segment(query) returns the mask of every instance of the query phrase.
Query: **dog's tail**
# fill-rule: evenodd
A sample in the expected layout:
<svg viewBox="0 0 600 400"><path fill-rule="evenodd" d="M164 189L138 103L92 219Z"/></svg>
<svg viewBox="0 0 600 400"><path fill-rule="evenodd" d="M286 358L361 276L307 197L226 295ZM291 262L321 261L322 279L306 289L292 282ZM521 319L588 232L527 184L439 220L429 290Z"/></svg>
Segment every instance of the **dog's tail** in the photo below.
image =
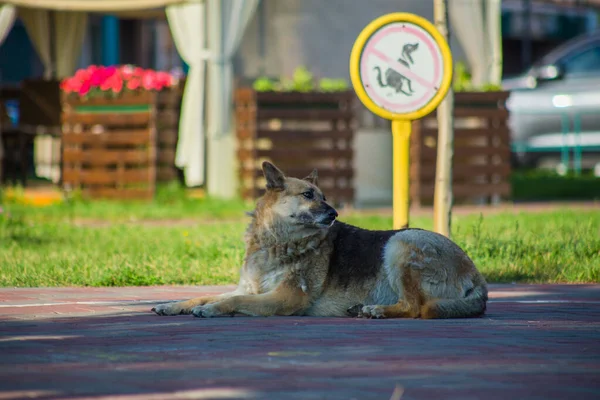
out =
<svg viewBox="0 0 600 400"><path fill-rule="evenodd" d="M487 286L485 280L481 275L477 274L473 280L474 287L470 289L465 297L454 299L442 299L429 301L421 307L421 318L427 319L460 318L465 318L481 316L485 313L488 296Z"/></svg>

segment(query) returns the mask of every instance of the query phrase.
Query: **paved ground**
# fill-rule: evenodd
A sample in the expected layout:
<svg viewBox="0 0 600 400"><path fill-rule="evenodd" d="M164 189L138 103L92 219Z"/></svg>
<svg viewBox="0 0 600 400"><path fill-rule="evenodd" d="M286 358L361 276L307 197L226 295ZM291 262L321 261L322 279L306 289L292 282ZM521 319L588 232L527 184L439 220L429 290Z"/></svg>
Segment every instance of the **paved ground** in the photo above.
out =
<svg viewBox="0 0 600 400"><path fill-rule="evenodd" d="M374 320L282 317L274 318L224 318L205 320L188 316L158 317L148 311L156 301L183 298L203 293L224 291L223 287L175 287L79 289L0 289L0 399L37 398L136 399L223 399L228 398L298 399L600 399L600 285L557 286L493 285L487 316L478 319L435 321L411 320Z"/></svg>

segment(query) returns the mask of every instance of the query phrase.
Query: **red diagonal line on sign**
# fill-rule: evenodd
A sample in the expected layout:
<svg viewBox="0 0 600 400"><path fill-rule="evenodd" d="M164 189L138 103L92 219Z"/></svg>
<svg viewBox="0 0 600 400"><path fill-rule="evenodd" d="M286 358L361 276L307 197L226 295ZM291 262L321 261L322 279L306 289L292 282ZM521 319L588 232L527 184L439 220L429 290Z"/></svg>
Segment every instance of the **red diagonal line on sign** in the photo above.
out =
<svg viewBox="0 0 600 400"><path fill-rule="evenodd" d="M369 52L374 55L383 61L389 64L393 69L409 78L413 79L429 89L435 88L435 84L419 76L411 71L400 63L390 58L378 50L373 48Z"/></svg>

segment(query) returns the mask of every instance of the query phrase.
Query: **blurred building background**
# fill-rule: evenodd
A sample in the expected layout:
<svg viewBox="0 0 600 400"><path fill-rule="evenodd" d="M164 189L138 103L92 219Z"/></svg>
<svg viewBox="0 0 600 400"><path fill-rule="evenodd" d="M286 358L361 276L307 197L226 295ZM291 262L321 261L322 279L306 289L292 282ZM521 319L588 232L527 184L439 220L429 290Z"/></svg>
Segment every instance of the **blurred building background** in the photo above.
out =
<svg viewBox="0 0 600 400"><path fill-rule="evenodd" d="M433 1L422 0L262 0L247 29L234 62L236 84L245 84L262 75L273 77L288 76L300 65L308 66L316 77L343 78L349 79L348 58L355 39L364 26L377 17L390 12L411 12L433 21ZM559 44L585 32L597 30L600 0L503 0L501 21L503 58L503 76L508 77L527 70L537 58ZM185 74L187 67L178 54L163 10L108 14L94 14L90 16L82 52L78 62L79 68L92 64L130 64ZM362 203L387 203L391 197L391 138L388 122L376 117L365 110L359 117L359 128L354 145L362 150L356 153L356 174L357 202ZM25 79L43 76L44 69L21 21L17 21L0 49L0 83L4 86L18 83ZM455 61L466 61L465 54L450 25L450 44ZM472 0L449 0L467 2Z"/></svg>
<svg viewBox="0 0 600 400"><path fill-rule="evenodd" d="M317 76L348 77L348 54L357 34L368 22L381 15L392 12L411 12L433 20L433 2L420 0L372 0L368 2L352 0L262 0L247 30L236 60L236 75L241 78L252 78L262 74L278 76L291 73L299 65L309 65ZM523 71L537 58L559 44L582 33L594 31L597 27L599 0L503 0L502 5L502 35L504 76L510 76ZM79 63L81 67L93 64L132 63L143 67L161 69L185 68L174 46L163 10L125 13L107 16L97 14L90 17L85 42ZM0 83L15 83L27 78L43 75L43 69L22 23L18 20L0 50ZM451 47L456 60L464 60L464 53L456 38L452 36Z"/></svg>

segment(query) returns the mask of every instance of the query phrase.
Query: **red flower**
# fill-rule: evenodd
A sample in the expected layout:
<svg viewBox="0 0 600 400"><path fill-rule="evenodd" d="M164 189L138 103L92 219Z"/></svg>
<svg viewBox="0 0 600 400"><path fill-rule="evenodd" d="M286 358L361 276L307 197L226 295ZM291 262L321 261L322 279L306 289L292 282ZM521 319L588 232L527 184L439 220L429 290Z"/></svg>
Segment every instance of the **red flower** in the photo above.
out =
<svg viewBox="0 0 600 400"><path fill-rule="evenodd" d="M117 72L117 67L114 66L110 66L105 68L105 73L107 77L109 77L113 75Z"/></svg>
<svg viewBox="0 0 600 400"><path fill-rule="evenodd" d="M79 70L75 72L74 78L82 82L88 80L91 74L88 70L82 69Z"/></svg>
<svg viewBox="0 0 600 400"><path fill-rule="evenodd" d="M111 89L112 85L112 81L110 79L106 79L104 80L103 80L99 87L103 91L107 91Z"/></svg>
<svg viewBox="0 0 600 400"><path fill-rule="evenodd" d="M71 93L71 88L69 80L69 78L62 80L60 84L60 89L63 91L67 93Z"/></svg>
<svg viewBox="0 0 600 400"><path fill-rule="evenodd" d="M169 73L162 71L158 72L157 73L157 80L159 84L161 89L165 87L169 87L173 85L174 78L173 80L173 78Z"/></svg>
<svg viewBox="0 0 600 400"><path fill-rule="evenodd" d="M151 90L155 88L155 77L153 73L148 70L143 73L142 78L142 84L143 88L147 90Z"/></svg>
<svg viewBox="0 0 600 400"><path fill-rule="evenodd" d="M74 78L69 78L66 82L67 91L70 92L79 92L80 89L82 84L81 81L78 80Z"/></svg>
<svg viewBox="0 0 600 400"><path fill-rule="evenodd" d="M127 89L132 90L136 90L140 87L141 83L140 79L134 77L130 80L128 81L126 85Z"/></svg>
<svg viewBox="0 0 600 400"><path fill-rule="evenodd" d="M133 76L136 77L141 78L145 70L140 67L135 67L133 71Z"/></svg>
<svg viewBox="0 0 600 400"><path fill-rule="evenodd" d="M113 93L115 93L117 94L121 92L123 87L123 80L117 75L115 75L113 80L112 81L111 90L112 88Z"/></svg>
<svg viewBox="0 0 600 400"><path fill-rule="evenodd" d="M105 78L102 70L101 69L97 69L92 72L90 79L91 85L95 87L99 87L104 82Z"/></svg>
<svg viewBox="0 0 600 400"><path fill-rule="evenodd" d="M134 68L130 65L126 65L119 68L119 72L123 78L123 79L127 80L132 78L134 75Z"/></svg>
<svg viewBox="0 0 600 400"><path fill-rule="evenodd" d="M91 84L89 80L82 82L81 86L78 91L81 96L85 96L90 90L91 86Z"/></svg>
<svg viewBox="0 0 600 400"><path fill-rule="evenodd" d="M90 90L96 88L102 91L111 91L114 93L120 93L125 86L128 90L136 91L140 89L158 91L171 86L175 85L176 81L175 77L164 71L157 71L150 69L145 69L129 65L104 67L102 66L91 65L86 69L79 69L72 77L66 78L61 82L60 86L61 90L67 93L78 92L82 96L88 94Z"/></svg>

